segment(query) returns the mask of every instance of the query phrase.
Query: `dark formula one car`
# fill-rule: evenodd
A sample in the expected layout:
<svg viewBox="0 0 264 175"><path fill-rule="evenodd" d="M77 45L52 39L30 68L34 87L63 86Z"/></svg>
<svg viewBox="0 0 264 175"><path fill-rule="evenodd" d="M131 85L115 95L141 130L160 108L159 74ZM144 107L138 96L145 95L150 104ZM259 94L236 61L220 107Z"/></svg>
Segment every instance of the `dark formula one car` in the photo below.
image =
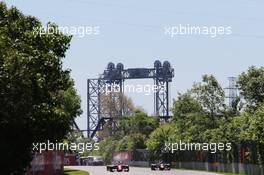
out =
<svg viewBox="0 0 264 175"><path fill-rule="evenodd" d="M125 172L129 172L129 166L127 165L125 165L121 163L117 163L116 165L107 165L107 171L114 172L115 171L120 172L124 171Z"/></svg>
<svg viewBox="0 0 264 175"><path fill-rule="evenodd" d="M153 171L158 170L170 170L171 168L170 164L166 163L164 163L160 162L162 163L157 163L151 164L151 170L155 170Z"/></svg>

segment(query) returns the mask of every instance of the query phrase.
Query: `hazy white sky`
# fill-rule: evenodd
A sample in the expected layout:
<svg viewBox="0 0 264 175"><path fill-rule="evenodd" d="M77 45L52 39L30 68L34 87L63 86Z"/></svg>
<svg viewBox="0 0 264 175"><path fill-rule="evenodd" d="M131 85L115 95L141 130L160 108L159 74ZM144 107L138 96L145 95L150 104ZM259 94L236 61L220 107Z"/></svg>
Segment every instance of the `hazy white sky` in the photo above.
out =
<svg viewBox="0 0 264 175"><path fill-rule="evenodd" d="M49 21L55 22L60 26L99 26L100 30L100 34L91 36L79 37L74 37L64 63L65 67L72 69L72 77L74 78L78 92L82 99L83 115L76 120L82 130L86 128L86 78L97 78L98 74L102 73L105 68L107 63L111 61L115 63L122 62L126 68L143 67L153 67L153 63L157 59L170 61L175 70L175 77L171 86L171 98L175 98L178 92L182 92L191 87L194 81L200 81L203 74L214 74L223 85L227 86L227 76L237 76L240 72L245 71L250 65L262 66L264 62L263 60L264 42L264 2L260 0L224 0L220 1L214 0L187 0L183 1L171 0L166 1L112 0L51 0L41 1L29 0L25 1L19 0L10 0L5 1L9 6L14 5L20 9L24 14L36 16L45 24ZM177 36L172 38L164 34L164 26L178 26L179 24L197 26L232 26L232 35L213 38L209 36ZM133 98L135 105L144 107L149 113L153 113L153 95L148 96L134 93L132 94L127 94ZM142 81L137 81L131 80L126 83L145 83L152 84L152 80Z"/></svg>

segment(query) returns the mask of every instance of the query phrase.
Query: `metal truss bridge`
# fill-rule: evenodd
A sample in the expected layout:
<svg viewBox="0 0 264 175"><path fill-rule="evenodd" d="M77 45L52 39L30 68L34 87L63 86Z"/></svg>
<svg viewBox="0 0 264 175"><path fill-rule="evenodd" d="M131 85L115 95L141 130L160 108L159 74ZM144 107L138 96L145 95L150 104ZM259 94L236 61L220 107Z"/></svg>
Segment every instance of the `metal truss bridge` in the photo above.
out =
<svg viewBox="0 0 264 175"><path fill-rule="evenodd" d="M113 115L105 114L102 110L102 96L108 92L114 90L113 88L117 88L122 95L124 92L124 84L125 80L130 79L153 79L156 88L154 94L154 114L160 118L160 120L166 121L170 118L169 113L169 83L171 83L174 76L174 70L168 61L164 61L163 64L158 60L154 62L154 68L131 68L125 69L123 64L119 63L115 66L113 62L108 63L106 70L98 78L92 79L87 79L87 134L88 138L92 138L96 137L96 133L104 128L104 126L107 122L112 121L115 119ZM115 101L121 106L120 110L114 115L121 117L123 114L123 106L122 97L116 97Z"/></svg>

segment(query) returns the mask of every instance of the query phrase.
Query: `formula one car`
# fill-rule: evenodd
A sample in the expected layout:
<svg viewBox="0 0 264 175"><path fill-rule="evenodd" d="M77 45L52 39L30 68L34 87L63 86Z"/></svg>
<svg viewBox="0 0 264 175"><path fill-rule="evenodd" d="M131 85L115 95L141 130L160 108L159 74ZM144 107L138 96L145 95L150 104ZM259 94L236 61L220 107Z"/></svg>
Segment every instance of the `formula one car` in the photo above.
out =
<svg viewBox="0 0 264 175"><path fill-rule="evenodd" d="M124 171L125 172L129 172L129 166L127 165L125 165L120 162L116 163L118 164L112 165L107 165L107 171L114 172L115 171L120 172Z"/></svg>
<svg viewBox="0 0 264 175"><path fill-rule="evenodd" d="M155 170L153 171L158 170L162 170L160 171L166 170L170 170L171 168L170 164L161 162L159 163L157 163L151 164L151 170Z"/></svg>

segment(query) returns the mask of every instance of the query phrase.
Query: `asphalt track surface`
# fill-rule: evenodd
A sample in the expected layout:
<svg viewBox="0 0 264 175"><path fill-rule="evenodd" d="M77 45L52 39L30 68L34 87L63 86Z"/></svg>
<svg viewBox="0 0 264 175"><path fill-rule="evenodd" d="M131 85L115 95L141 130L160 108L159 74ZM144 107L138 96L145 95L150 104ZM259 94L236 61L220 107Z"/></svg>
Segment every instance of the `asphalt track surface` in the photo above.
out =
<svg viewBox="0 0 264 175"><path fill-rule="evenodd" d="M130 167L130 171L128 172L107 172L106 170L106 166L65 166L65 168L75 169L80 170L88 171L90 174L91 175L219 175L219 174L208 172L199 171L183 170L179 170L161 171L151 171L150 168L142 168Z"/></svg>

